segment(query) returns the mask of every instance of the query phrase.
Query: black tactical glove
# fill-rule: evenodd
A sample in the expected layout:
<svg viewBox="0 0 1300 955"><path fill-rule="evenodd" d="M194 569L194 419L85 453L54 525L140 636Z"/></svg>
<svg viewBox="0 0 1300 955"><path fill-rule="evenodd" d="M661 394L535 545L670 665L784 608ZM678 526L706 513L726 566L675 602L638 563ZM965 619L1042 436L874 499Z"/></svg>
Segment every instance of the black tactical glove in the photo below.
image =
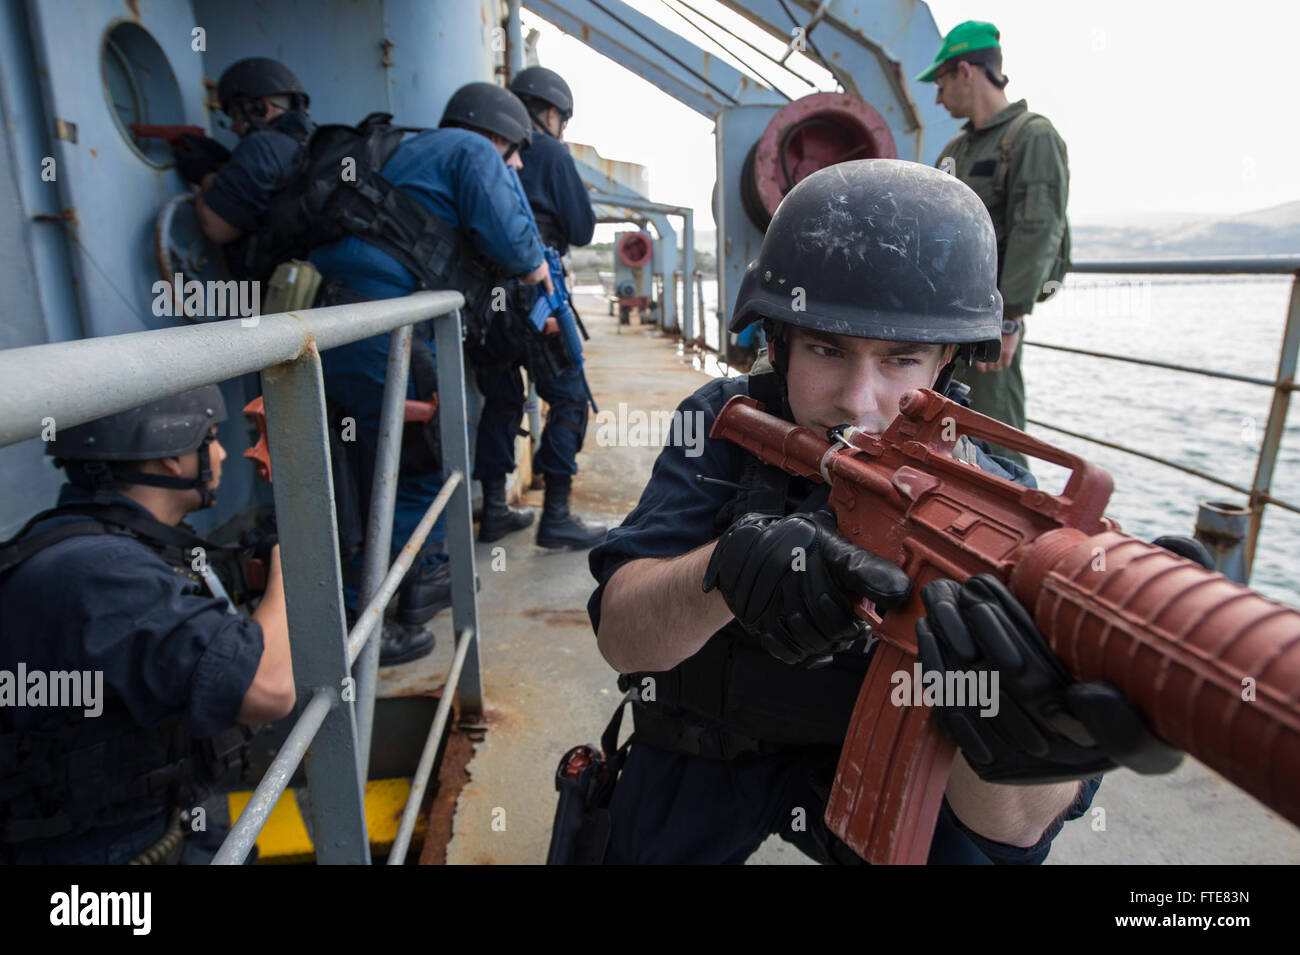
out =
<svg viewBox="0 0 1300 955"><path fill-rule="evenodd" d="M1214 563L1211 553L1201 542L1191 537L1179 536L1163 536L1155 539L1153 543L1179 556L1192 561L1209 570L1215 570Z"/></svg>
<svg viewBox="0 0 1300 955"><path fill-rule="evenodd" d="M274 514L266 517L251 529L245 532L240 541L240 548L253 558L269 562L271 549L278 543L278 530Z"/></svg>
<svg viewBox="0 0 1300 955"><path fill-rule="evenodd" d="M980 716L981 704L968 698L965 706L940 705L935 712L943 734L961 748L972 769L985 781L1013 784L1038 784L1088 778L1121 765L1146 774L1172 771L1182 759L1182 753L1153 735L1136 709L1112 686L1104 682L1078 683L1067 673L1024 608L1004 584L991 575L980 574L961 585L950 579L935 580L920 591L928 615L917 623L918 648L923 670L997 673L999 682L996 714Z"/></svg>
<svg viewBox="0 0 1300 955"><path fill-rule="evenodd" d="M817 666L829 663L831 656L871 633L868 624L852 612L849 595L867 597L881 610L903 603L911 590L911 582L901 568L854 545L837 532L834 515L824 509L811 515L796 514L782 519L750 512L737 519L719 538L703 580L703 591L720 590L729 608L747 631L757 636L765 649L784 662Z"/></svg>
<svg viewBox="0 0 1300 955"><path fill-rule="evenodd" d="M210 138L186 133L172 144L172 149L178 174L187 182L198 185L208 173L216 172L230 160L231 154L229 150L218 142Z"/></svg>

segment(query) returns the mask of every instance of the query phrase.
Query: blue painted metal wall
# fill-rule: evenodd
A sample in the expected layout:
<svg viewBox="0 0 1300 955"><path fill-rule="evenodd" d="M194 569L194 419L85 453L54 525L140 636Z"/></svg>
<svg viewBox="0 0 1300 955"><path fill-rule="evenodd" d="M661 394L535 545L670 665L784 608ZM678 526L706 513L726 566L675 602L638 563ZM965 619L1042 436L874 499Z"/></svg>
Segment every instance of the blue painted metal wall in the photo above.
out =
<svg viewBox="0 0 1300 955"><path fill-rule="evenodd" d="M354 122L375 109L390 111L405 125L435 125L451 92L465 81L493 79L494 0L193 0L0 0L0 100L8 136L0 153L0 180L11 186L0 197L0 277L7 307L0 319L0 348L167 326L180 320L152 315L153 284L158 278L153 247L155 220L162 203L186 187L172 169L148 164L120 131L104 88L104 36L118 23L138 24L159 45L179 90L171 115L150 114L149 121L198 124L231 146L235 138L208 115L203 77L216 78L229 63L246 56L273 56L292 67L312 95L312 116L318 122ZM33 511L52 503L61 477L42 456L39 440L0 450L0 537L7 536ZM206 531L245 510L256 494L249 468L227 468L219 505L193 521ZM224 390L233 419L222 428L221 439L233 457L249 445L240 408L255 390L255 379L228 383ZM44 158L54 159L55 180L41 180ZM195 27L203 28L203 49L195 49Z"/></svg>

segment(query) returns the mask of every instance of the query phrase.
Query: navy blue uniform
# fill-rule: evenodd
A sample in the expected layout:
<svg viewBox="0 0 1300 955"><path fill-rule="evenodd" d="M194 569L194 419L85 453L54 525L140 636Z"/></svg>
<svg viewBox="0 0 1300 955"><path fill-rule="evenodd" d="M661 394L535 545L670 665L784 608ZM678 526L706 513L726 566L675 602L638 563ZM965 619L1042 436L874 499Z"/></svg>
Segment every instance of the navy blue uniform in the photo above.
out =
<svg viewBox="0 0 1300 955"><path fill-rule="evenodd" d="M232 153L230 161L218 171L202 198L209 208L228 223L244 232L253 232L259 227L261 217L274 194L283 188L294 159L313 129L313 125L304 112L290 111L278 117L265 129L253 132L242 138Z"/></svg>
<svg viewBox="0 0 1300 955"><path fill-rule="evenodd" d="M570 245L581 247L591 243L596 223L595 214L586 188L567 149L561 141L535 126L531 147L522 154L523 166L518 175L533 211L544 243L563 255L567 254Z"/></svg>
<svg viewBox="0 0 1300 955"><path fill-rule="evenodd" d="M20 661L28 671L102 671L104 697L116 696L140 726L151 727L178 718L191 736L201 740L233 726L261 659L264 638L259 623L230 613L226 601L210 596L205 587L172 567L148 546L129 536L113 534L70 538L42 549L0 581L0 670L16 673ZM40 852L49 863L121 864L159 839L168 821L164 813L152 819L110 828L46 847ZM42 707L0 707L0 732L33 731L59 712ZM90 501L90 493L66 484L59 495L59 505ZM55 517L34 526L30 533L38 533L78 517ZM124 496L115 495L112 502L151 516L147 510ZM76 783L93 787L98 780L89 777Z"/></svg>
<svg viewBox="0 0 1300 955"><path fill-rule="evenodd" d="M837 748L805 747L723 761L665 751L634 741L611 804L612 826L607 863L740 863L769 836L776 833L822 863L860 863L860 859L826 828L822 820L838 757ZM689 447L666 445L635 510L589 554L589 567L598 584L587 605L594 631L598 632L604 585L621 565L636 558L674 558L716 539L715 517L736 493L732 488L696 483L697 474L739 483L748 453L730 441L705 440L698 456L688 456ZM1033 847L1021 848L990 841L961 825L944 801L929 858L930 863L1041 864L1065 819L1079 818L1087 809L1101 779L1085 781L1079 797L1061 820ZM707 434L727 398L748 392L748 376L710 381L680 404L677 413L703 422L703 427L683 434ZM829 487L792 481L791 500L798 501L795 512L809 512L826 507ZM977 453L982 469L1032 487L1033 476L1009 461ZM772 667L787 666L772 658Z"/></svg>
<svg viewBox="0 0 1300 955"><path fill-rule="evenodd" d="M522 422L525 397L520 365L528 363L539 396L548 403L549 412L533 464L534 470L546 474L577 474L576 457L582 446L588 419L588 408L581 374L576 366L552 377L540 361L528 361L525 340L521 337L508 361L488 367L476 368L476 379L485 401L478 429L474 477L484 481L502 477L515 469L514 440ZM546 132L535 127L532 146L523 155L523 169L518 173L544 243L564 256L570 247L590 244L596 221L589 195L565 146ZM515 324L523 329L522 318Z"/></svg>
<svg viewBox="0 0 1300 955"><path fill-rule="evenodd" d="M401 143L382 171L384 177L416 198L469 239L475 249L508 276L531 272L543 259L543 251L518 180L487 137L468 130L449 128L423 132ZM384 334L325 351L322 356L326 393L357 424L357 482L361 490L361 514L369 513L369 484L373 471L390 335ZM310 258L326 280L336 280L359 297L379 299L408 295L418 287L415 278L395 259L363 239L348 237L314 251ZM443 474L413 473L404 467L399 475L392 542L394 556L403 546L443 484ZM427 538L427 552L439 551L445 538L445 515L440 517ZM348 605L355 608L357 591L349 585L344 589ZM426 400L428 396L416 396L413 382L408 389L408 398ZM436 348L431 335L426 344L432 354ZM416 339L412 347L427 347Z"/></svg>

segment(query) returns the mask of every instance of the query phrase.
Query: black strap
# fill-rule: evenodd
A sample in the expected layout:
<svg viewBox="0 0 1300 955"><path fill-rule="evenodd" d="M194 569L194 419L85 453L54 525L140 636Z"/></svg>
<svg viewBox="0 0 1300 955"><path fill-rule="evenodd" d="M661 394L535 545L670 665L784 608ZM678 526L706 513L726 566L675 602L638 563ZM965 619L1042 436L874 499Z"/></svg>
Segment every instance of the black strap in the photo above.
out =
<svg viewBox="0 0 1300 955"><path fill-rule="evenodd" d="M140 514L125 506L113 503L82 502L55 507L37 514L12 538L0 543L0 575L4 575L42 550L70 537L124 532L149 546L170 562L186 563L191 551L197 547L213 553L232 550L209 542L190 531L164 524L151 516ZM87 518L34 535L29 535L30 528L50 518L73 515Z"/></svg>
<svg viewBox="0 0 1300 955"><path fill-rule="evenodd" d="M40 534L26 536L20 540L0 546L0 577L19 566L37 553L66 539L78 536L106 534L110 532L104 524L92 521L80 521L67 524Z"/></svg>
<svg viewBox="0 0 1300 955"><path fill-rule="evenodd" d="M612 776L616 777L623 765L632 737L620 747L618 741L624 714L628 706L638 699L637 689L630 689L618 705L609 723L601 736L601 748L604 754Z"/></svg>

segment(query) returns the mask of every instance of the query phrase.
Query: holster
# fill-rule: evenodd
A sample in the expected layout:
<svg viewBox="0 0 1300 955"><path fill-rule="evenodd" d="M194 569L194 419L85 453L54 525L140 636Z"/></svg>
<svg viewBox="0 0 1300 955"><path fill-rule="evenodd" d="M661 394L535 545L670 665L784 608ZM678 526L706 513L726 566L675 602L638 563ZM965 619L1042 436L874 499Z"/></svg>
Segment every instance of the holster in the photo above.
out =
<svg viewBox="0 0 1300 955"><path fill-rule="evenodd" d="M622 700L601 737L601 748L585 744L572 748L562 758L556 772L556 786L559 796L546 865L598 865L603 862L612 826L611 803L614 790L626 759L631 740L618 747L618 738L625 708L635 696L635 690Z"/></svg>

